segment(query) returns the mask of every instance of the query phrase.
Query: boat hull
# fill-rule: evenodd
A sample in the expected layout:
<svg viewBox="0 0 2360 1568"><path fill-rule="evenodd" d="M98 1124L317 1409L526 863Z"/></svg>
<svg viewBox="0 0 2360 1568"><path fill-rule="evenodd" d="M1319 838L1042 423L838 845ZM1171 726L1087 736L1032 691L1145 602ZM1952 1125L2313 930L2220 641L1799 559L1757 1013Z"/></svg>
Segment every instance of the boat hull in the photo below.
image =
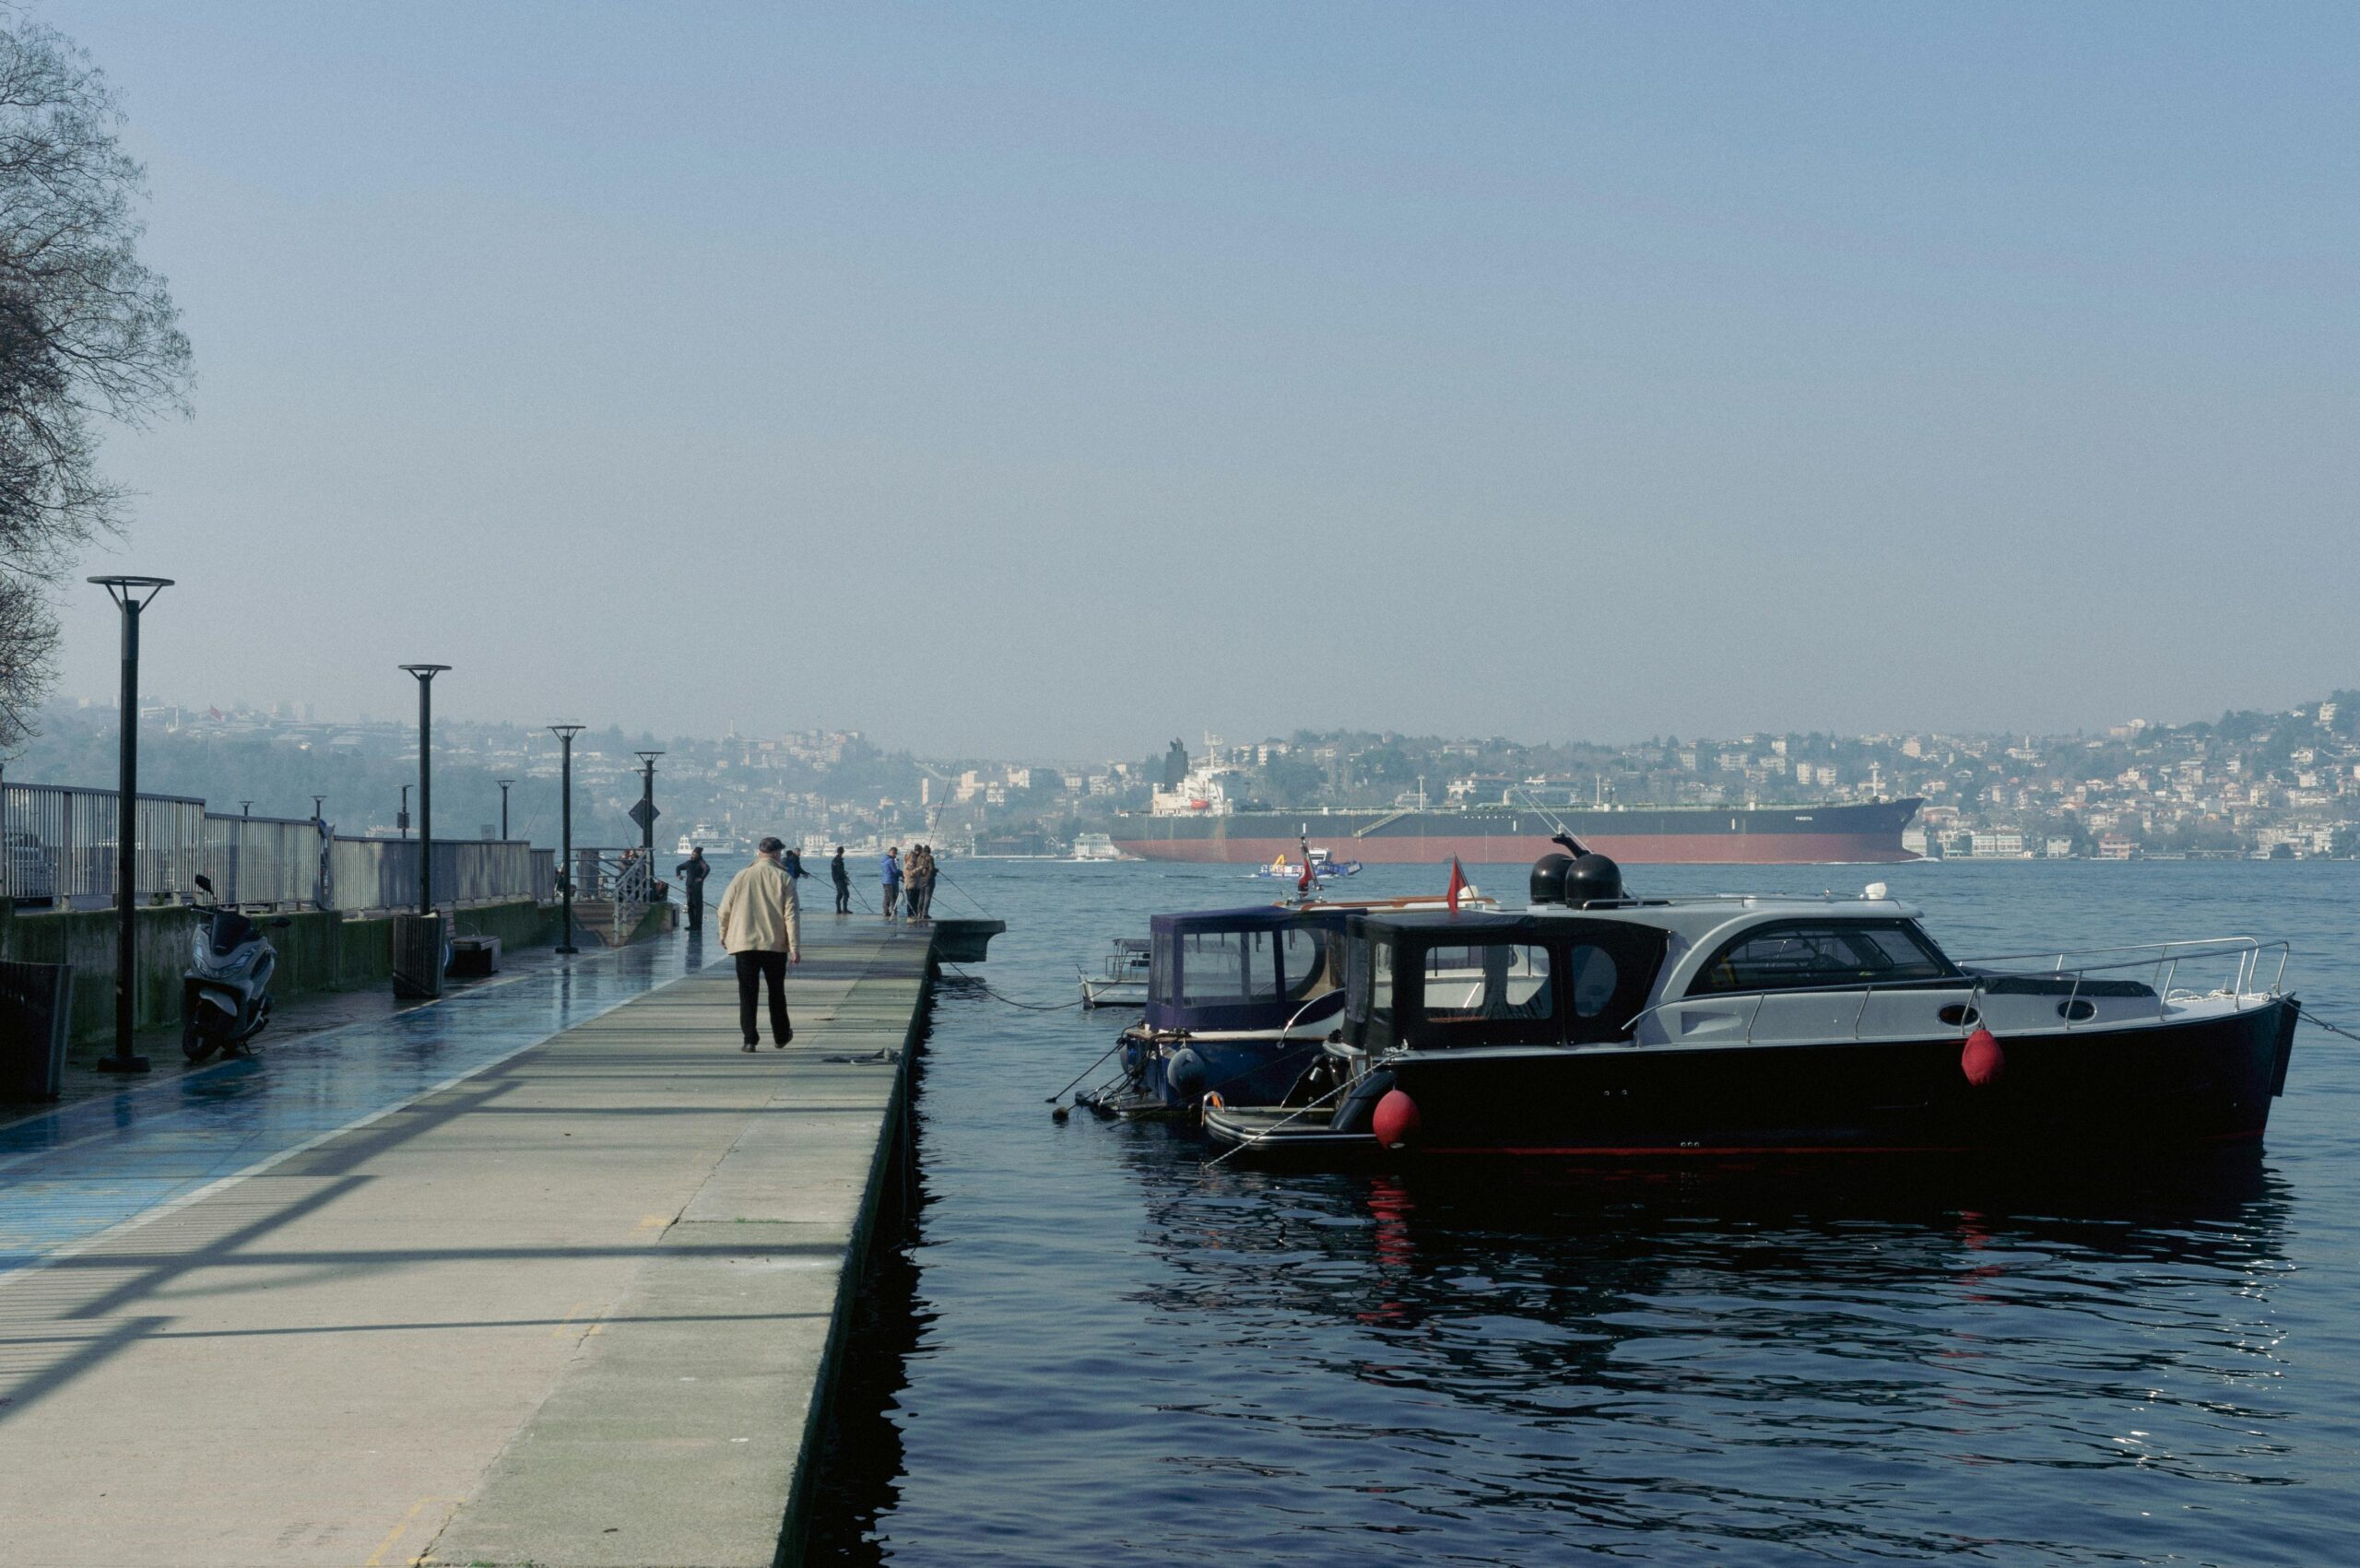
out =
<svg viewBox="0 0 2360 1568"><path fill-rule="evenodd" d="M1323 1049L1320 1039L1298 1035L1288 1039L1269 1038L1216 1041L1200 1038L1150 1043L1142 1054L1140 1085L1176 1116L1194 1115L1209 1091L1225 1101L1244 1104L1269 1104L1280 1102Z"/></svg>
<svg viewBox="0 0 2360 1568"><path fill-rule="evenodd" d="M1949 1154L2004 1150L2042 1159L2077 1159L2097 1150L2167 1150L2260 1138L2273 1096L2283 1089L2299 1004L2289 996L2213 1018L2119 1030L2089 1030L2006 1038L2001 1075L1980 1089L1966 1080L1957 1037L1895 1043L1734 1047L1717 1051L1652 1049L1401 1055L1386 1064L1419 1112L1413 1147L1421 1158L1479 1155L1590 1159L1724 1158L1774 1155Z"/></svg>

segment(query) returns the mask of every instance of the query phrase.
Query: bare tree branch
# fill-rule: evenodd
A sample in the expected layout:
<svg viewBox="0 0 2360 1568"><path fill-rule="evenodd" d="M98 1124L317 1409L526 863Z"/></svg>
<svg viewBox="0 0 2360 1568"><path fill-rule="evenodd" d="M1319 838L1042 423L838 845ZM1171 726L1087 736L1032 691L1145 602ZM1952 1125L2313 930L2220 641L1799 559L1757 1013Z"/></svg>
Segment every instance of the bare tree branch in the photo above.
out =
<svg viewBox="0 0 2360 1568"><path fill-rule="evenodd" d="M0 6L0 752L20 742L53 677L56 623L48 597L92 538L122 531L124 492L98 477L98 422L139 426L162 414L185 413L191 352L164 281L137 259L144 171L120 147L121 111L103 77L80 48L53 29Z"/></svg>

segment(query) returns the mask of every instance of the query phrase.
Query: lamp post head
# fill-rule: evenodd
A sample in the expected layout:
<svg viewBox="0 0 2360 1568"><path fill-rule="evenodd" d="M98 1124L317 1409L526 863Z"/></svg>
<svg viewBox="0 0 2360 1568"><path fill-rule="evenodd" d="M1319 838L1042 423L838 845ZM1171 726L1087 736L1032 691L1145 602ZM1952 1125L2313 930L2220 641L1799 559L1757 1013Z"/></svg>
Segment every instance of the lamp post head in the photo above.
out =
<svg viewBox="0 0 2360 1568"><path fill-rule="evenodd" d="M88 582L105 587L113 600L120 607L141 608L164 588L173 584L174 580L150 576L118 574L88 576Z"/></svg>
<svg viewBox="0 0 2360 1568"><path fill-rule="evenodd" d="M423 681L431 681L434 675L446 671L453 666L442 664L419 663L404 665L397 666Z"/></svg>
<svg viewBox="0 0 2360 1568"><path fill-rule="evenodd" d="M577 724L557 724L545 726L562 740L568 741L585 729L587 725Z"/></svg>
<svg viewBox="0 0 2360 1568"><path fill-rule="evenodd" d="M654 760L667 753L661 750L642 750L633 753L643 760L643 764L652 770Z"/></svg>

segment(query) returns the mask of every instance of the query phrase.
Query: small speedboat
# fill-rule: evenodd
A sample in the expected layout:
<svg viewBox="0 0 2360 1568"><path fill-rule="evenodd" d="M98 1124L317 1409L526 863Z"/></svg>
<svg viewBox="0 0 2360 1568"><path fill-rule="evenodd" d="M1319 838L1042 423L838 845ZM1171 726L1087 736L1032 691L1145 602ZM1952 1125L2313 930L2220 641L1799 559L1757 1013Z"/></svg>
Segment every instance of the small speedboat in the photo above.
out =
<svg viewBox="0 0 2360 1568"><path fill-rule="evenodd" d="M1922 927L1923 912L1872 885L1862 897L1640 899L1624 895L1615 865L1569 840L1534 867L1532 907L1521 914L1363 913L1351 916L1333 950L1348 978L1336 1030L1287 1092L1267 1099L1209 1091L1202 1124L1213 1141L1258 1154L1434 1160L1470 1157L1633 1161L1807 1156L1972 1155L2028 1161L2162 1152L2259 1139L2284 1085L2300 1002L2283 986L2287 944L2236 937L1958 962Z"/></svg>
<svg viewBox="0 0 2360 1568"><path fill-rule="evenodd" d="M1147 939L1114 937L1111 949L1102 961L1102 972L1095 976L1081 971L1080 977L1084 1009L1118 1006L1134 1007L1143 1005L1148 996L1150 943Z"/></svg>
<svg viewBox="0 0 2360 1568"><path fill-rule="evenodd" d="M1315 846L1307 852L1314 880L1324 880L1356 875L1363 868L1360 861L1336 861L1328 849ZM1304 874L1304 863L1280 855L1268 865L1257 867L1251 875L1258 878L1302 881Z"/></svg>

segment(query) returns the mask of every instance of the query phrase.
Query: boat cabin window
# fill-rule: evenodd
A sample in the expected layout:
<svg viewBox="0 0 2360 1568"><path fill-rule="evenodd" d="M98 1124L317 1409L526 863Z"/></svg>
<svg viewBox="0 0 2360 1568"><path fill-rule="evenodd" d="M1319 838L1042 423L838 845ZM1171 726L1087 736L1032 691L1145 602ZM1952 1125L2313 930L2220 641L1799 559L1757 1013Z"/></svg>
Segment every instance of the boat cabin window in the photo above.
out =
<svg viewBox="0 0 2360 1568"><path fill-rule="evenodd" d="M1550 952L1544 946L1510 943L1486 943L1434 947L1423 954L1422 986L1422 1015L1427 1022L1445 1024L1475 1020L1547 1020L1555 1014Z"/></svg>
<svg viewBox="0 0 2360 1568"><path fill-rule="evenodd" d="M1603 948L1588 943L1576 944L1568 954L1566 967L1571 985L1574 1016L1587 1020L1603 1016L1614 996L1619 977L1618 967L1612 956Z"/></svg>
<svg viewBox="0 0 2360 1568"><path fill-rule="evenodd" d="M1223 931L1185 931L1178 937L1179 1001L1186 1008L1270 1000L1278 995L1277 933L1266 930Z"/></svg>
<svg viewBox="0 0 2360 1568"><path fill-rule="evenodd" d="M1947 978L1958 973L1930 943L1906 923L1794 924L1748 933L1729 942L1701 971L1689 991L1699 993L1827 988Z"/></svg>
<svg viewBox="0 0 2360 1568"><path fill-rule="evenodd" d="M1174 938L1159 937L1153 939L1150 981L1150 1001L1160 1006L1174 1003Z"/></svg>
<svg viewBox="0 0 2360 1568"><path fill-rule="evenodd" d="M1394 1019L1393 945L1388 939L1375 939L1349 944L1347 1008L1352 1020L1373 1026L1382 1033L1390 1033Z"/></svg>
<svg viewBox="0 0 2360 1568"><path fill-rule="evenodd" d="M1308 926L1290 926L1278 933L1279 955L1286 1000L1299 1003L1315 993L1334 990L1340 983L1335 950L1340 944L1340 934Z"/></svg>

